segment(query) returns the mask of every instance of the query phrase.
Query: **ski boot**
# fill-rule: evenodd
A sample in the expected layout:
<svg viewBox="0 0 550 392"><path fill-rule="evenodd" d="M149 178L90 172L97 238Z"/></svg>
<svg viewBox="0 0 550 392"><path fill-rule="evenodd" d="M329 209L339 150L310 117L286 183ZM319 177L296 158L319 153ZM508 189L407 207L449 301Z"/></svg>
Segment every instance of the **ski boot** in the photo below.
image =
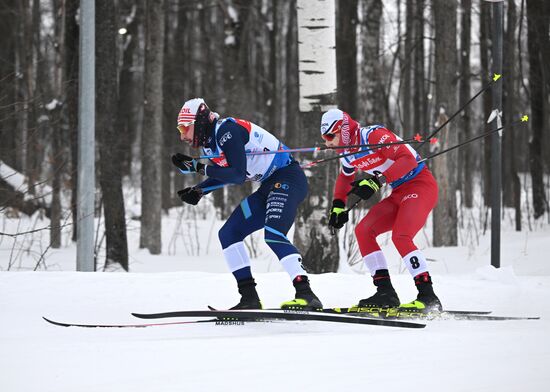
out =
<svg viewBox="0 0 550 392"><path fill-rule="evenodd" d="M418 275L414 278L415 284L419 292L417 298L411 302L400 305L399 310L403 312L411 312L421 314L431 314L433 315L441 313L443 310L441 302L434 292L431 277L427 271Z"/></svg>
<svg viewBox="0 0 550 392"><path fill-rule="evenodd" d="M299 275L293 280L293 284L296 290L296 294L294 300L287 301L281 304L281 309L288 310L305 310L309 311L314 310L322 310L323 306L321 302L311 289L308 277L304 275Z"/></svg>
<svg viewBox="0 0 550 392"><path fill-rule="evenodd" d="M239 303L231 308L230 310L256 309L262 309L262 305L259 298L258 294L255 288L256 284L253 278L244 280L238 281L238 290L241 295L241 299Z"/></svg>
<svg viewBox="0 0 550 392"><path fill-rule="evenodd" d="M398 308L400 304L400 301L396 292L392 285L388 271L389 270L377 270L373 278L373 283L377 288L377 292L371 297L360 300L358 304L353 307L349 310L351 311L363 313L368 313L376 316L380 316L380 313L391 313L392 309Z"/></svg>

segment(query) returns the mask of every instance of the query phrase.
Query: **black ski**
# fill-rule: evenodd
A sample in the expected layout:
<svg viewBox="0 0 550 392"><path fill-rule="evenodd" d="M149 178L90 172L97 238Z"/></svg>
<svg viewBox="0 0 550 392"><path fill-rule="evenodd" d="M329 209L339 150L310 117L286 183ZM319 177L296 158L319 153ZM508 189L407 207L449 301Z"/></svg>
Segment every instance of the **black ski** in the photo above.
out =
<svg viewBox="0 0 550 392"><path fill-rule="evenodd" d="M394 314L398 312L397 308L364 308L352 307L350 308L323 308L323 310L312 310L316 312L334 314L342 314L366 316L370 315L374 317L380 317L378 313L383 313L385 314L389 311ZM447 315L487 315L491 313L491 311L483 310L444 310L443 313ZM213 310L219 310L209 305L208 304L208 309ZM277 308L268 308L267 310L282 310ZM410 316L404 316L401 318L412 318ZM400 318L394 315L393 318ZM418 314L416 312L410 314Z"/></svg>
<svg viewBox="0 0 550 392"><path fill-rule="evenodd" d="M343 323L375 325L391 327L414 328L424 328L426 324L379 318L362 317L340 314L327 314L320 312L273 310L197 310L195 311L179 311L147 314L131 313L136 317L144 319L152 319L178 317L214 317L226 320L251 321L256 320L281 320L304 321L319 321Z"/></svg>
<svg viewBox="0 0 550 392"><path fill-rule="evenodd" d="M346 314L351 313L373 313L372 308L362 308L352 307L350 308L323 308L323 312L334 313ZM465 310L444 310L443 312L447 314L458 315L464 314L471 315L487 315L493 312L489 311ZM383 309L380 311L384 311Z"/></svg>
<svg viewBox="0 0 550 392"><path fill-rule="evenodd" d="M383 319L420 321L427 320L488 320L492 321L505 320L536 320L541 317L526 317L504 316L496 316L490 315L491 311L446 310L439 312L431 312L425 313L421 311L407 310L401 310L398 308L360 308L355 307L351 308L335 308L323 309L323 312L338 313L361 316L371 317Z"/></svg>
<svg viewBox="0 0 550 392"><path fill-rule="evenodd" d="M509 316L494 316L490 315L491 311L446 310L440 313L436 312L425 313L412 311L399 311L398 308L361 308L354 307L350 308L324 308L318 311L310 311L313 313L317 313L340 314L358 317L366 317L378 319L393 320L427 321L434 320L486 320L490 321L511 320L537 320L541 317ZM210 306L207 307L212 311L217 311L217 309ZM265 309L269 311L276 311L281 309ZM289 312L300 310L287 310Z"/></svg>

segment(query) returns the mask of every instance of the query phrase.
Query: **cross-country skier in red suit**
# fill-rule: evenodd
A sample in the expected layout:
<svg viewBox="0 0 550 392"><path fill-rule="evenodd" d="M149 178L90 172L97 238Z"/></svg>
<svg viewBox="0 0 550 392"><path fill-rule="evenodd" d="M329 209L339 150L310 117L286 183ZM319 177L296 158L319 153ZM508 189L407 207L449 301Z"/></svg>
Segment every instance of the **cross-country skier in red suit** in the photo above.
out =
<svg viewBox="0 0 550 392"><path fill-rule="evenodd" d="M355 153L341 158L342 169L337 179L329 221L329 226L339 230L348 220L346 201L348 195L354 194L365 200L371 197L384 186L390 186L392 190L391 194L372 207L355 228L355 233L364 262L370 272L377 290L373 296L359 301L358 307L397 307L417 311L441 311L442 307L440 301L434 292L425 257L413 242L414 236L424 225L438 198L438 186L433 176L424 162L420 163L420 155L408 144L399 144L378 148L374 147L346 148L350 145L391 143L403 140L382 125L362 127L346 113L338 109L332 109L323 114L321 122L321 135L328 147L341 147L345 153ZM377 236L392 230L392 240L413 278L418 291L417 299L402 306L391 282L387 262L376 240ZM354 180L357 169L373 175L370 179Z"/></svg>

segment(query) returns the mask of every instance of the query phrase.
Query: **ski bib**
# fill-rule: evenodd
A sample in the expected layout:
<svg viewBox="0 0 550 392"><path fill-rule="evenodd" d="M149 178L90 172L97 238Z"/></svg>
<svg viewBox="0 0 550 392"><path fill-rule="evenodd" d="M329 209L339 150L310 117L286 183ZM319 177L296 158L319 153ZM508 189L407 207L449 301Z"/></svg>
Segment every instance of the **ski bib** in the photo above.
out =
<svg viewBox="0 0 550 392"><path fill-rule="evenodd" d="M283 150L289 149L274 136L264 129L255 124L245 120L230 118L221 119L217 122L214 133L214 139L216 143L215 149L203 147L203 152L207 155L215 155L219 153L220 157L209 159L215 164L222 167L228 167L228 163L223 152L223 139L227 135L223 135L221 140L218 140L218 132L222 125L227 121L231 121L245 128L249 135L249 141L245 144L246 160L246 175L248 180L253 181L263 181L273 174L277 170L288 165L293 161L290 153L285 153L250 155L247 153ZM232 137L229 133L227 137Z"/></svg>
<svg viewBox="0 0 550 392"><path fill-rule="evenodd" d="M362 147L354 154L341 158L340 160L344 168L349 170L344 170L345 173L351 175L355 169L359 169L373 175L379 172L382 173L394 164L395 160L388 158L379 152L383 149L388 149L397 148L397 146L385 146L383 147ZM378 144L389 143L402 140L399 136L379 125L374 125L360 129L360 139L359 144ZM394 188L415 177L424 167L426 163L422 162L415 168L397 180L390 183L389 185ZM420 161L420 156L409 144L399 145L404 146L417 161ZM369 140L369 136L371 136L372 132L379 129L384 131L381 137L376 140ZM346 153L351 152L346 150Z"/></svg>

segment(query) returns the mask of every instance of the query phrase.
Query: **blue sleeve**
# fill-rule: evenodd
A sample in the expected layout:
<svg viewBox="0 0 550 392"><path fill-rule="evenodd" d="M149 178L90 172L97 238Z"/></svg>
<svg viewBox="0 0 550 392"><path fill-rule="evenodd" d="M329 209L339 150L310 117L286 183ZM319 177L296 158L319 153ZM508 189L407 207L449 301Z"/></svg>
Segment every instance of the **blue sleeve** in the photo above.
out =
<svg viewBox="0 0 550 392"><path fill-rule="evenodd" d="M203 189L205 195L212 192L223 187L226 183L222 181L217 180L213 178L207 178L206 180L198 184L196 187Z"/></svg>
<svg viewBox="0 0 550 392"><path fill-rule="evenodd" d="M228 167L224 167L212 165L206 166L206 175L210 178L218 180L224 183L241 184L245 182L246 178L246 161L245 146L249 139L249 134L245 128L231 121L227 121L218 129L217 136L217 141L218 145L223 152L228 163Z"/></svg>

